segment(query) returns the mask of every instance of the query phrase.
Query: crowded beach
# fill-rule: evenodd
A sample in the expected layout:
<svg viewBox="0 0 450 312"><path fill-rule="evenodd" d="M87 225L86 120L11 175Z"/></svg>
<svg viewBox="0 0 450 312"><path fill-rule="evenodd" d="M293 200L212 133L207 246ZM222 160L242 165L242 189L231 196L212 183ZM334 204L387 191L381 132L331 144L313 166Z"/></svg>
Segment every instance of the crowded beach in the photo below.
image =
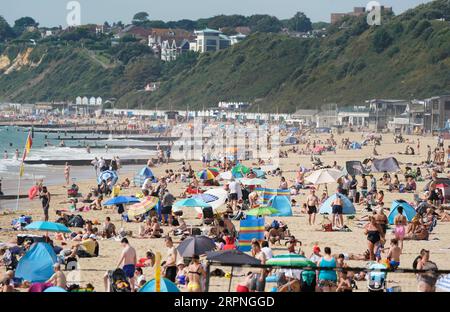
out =
<svg viewBox="0 0 450 312"><path fill-rule="evenodd" d="M202 153L201 159L174 159L169 150L157 149L156 159L152 159L135 174L122 174L123 166L116 157L94 159L91 164L98 179L74 180L74 172L69 160L61 170L65 183L61 185L47 185L45 179L37 179L17 211L13 204L0 215L0 292L152 292L156 291L177 292L307 292L412 291L429 292L445 290L446 274L438 273L450 269L448 255L450 251L449 222L450 179L448 173L450 150L441 134L436 136L383 134L366 132L318 133L281 130L282 143L276 157L254 158L218 156L208 151Z"/></svg>

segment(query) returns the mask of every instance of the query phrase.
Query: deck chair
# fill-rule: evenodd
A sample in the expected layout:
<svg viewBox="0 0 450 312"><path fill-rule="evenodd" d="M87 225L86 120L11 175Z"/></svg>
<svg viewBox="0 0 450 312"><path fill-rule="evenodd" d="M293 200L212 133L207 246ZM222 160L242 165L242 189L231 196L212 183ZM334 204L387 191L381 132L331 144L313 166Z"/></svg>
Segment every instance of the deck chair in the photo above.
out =
<svg viewBox="0 0 450 312"><path fill-rule="evenodd" d="M203 223L207 225L212 225L214 222L215 221L214 214L212 207L204 207L206 208L202 208L203 219Z"/></svg>

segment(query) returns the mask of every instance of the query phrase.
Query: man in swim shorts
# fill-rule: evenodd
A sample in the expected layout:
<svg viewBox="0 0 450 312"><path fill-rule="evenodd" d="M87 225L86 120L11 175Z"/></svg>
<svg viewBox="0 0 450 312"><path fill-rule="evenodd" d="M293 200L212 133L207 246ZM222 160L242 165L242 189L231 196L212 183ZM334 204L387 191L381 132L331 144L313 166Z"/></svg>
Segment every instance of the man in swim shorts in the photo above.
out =
<svg viewBox="0 0 450 312"><path fill-rule="evenodd" d="M309 225L314 225L315 223L315 218L317 211L317 207L319 200L317 196L315 195L315 191L316 190L312 189L310 190L310 194L307 199L307 203L309 219Z"/></svg>
<svg viewBox="0 0 450 312"><path fill-rule="evenodd" d="M339 192L339 188L337 191L336 189L336 197L332 203L332 223L333 229L335 226L339 228L343 226L343 201L341 197L342 196Z"/></svg>
<svg viewBox="0 0 450 312"><path fill-rule="evenodd" d="M126 275L130 280L131 290L134 291L135 284L134 277L134 276L137 260L136 252L134 248L130 246L128 241L126 237L121 240L121 244L123 248L121 255L121 256L117 265L118 268L123 264L122 268Z"/></svg>

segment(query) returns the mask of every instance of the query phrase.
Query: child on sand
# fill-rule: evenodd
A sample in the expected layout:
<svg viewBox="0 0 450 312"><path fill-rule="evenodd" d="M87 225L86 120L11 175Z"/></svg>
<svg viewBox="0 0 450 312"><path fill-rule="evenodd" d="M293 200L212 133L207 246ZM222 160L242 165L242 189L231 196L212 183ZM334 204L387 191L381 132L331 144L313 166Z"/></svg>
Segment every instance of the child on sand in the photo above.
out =
<svg viewBox="0 0 450 312"><path fill-rule="evenodd" d="M401 248L398 245L398 240L394 238L395 239L391 239L390 243L390 247L389 252L387 256L387 258L389 261L390 266L392 269L396 269L399 267L400 263Z"/></svg>

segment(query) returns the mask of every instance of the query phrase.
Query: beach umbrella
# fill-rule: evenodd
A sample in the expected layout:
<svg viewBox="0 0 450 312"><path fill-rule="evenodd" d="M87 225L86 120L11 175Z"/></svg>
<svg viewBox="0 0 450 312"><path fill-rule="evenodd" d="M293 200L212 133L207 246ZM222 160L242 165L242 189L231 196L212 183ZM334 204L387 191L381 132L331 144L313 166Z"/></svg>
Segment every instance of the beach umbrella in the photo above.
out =
<svg viewBox="0 0 450 312"><path fill-rule="evenodd" d="M223 264L249 265L256 265L261 264L261 261L239 250L234 249L232 250L228 250L212 251L206 252L206 259L213 262L217 262Z"/></svg>
<svg viewBox="0 0 450 312"><path fill-rule="evenodd" d="M45 221L35 221L26 226L25 229L28 230L42 231L51 232L56 232L71 233L70 229L69 229L64 225L60 223L51 222Z"/></svg>
<svg viewBox="0 0 450 312"><path fill-rule="evenodd" d="M201 170L197 174L198 178L202 180L212 180L220 174L219 170L215 168L209 168Z"/></svg>
<svg viewBox="0 0 450 312"><path fill-rule="evenodd" d="M160 281L160 292L180 292L180 291L176 284L172 282L168 279L163 277ZM141 292L156 292L156 280L152 279L142 286L142 288L138 291Z"/></svg>
<svg viewBox="0 0 450 312"><path fill-rule="evenodd" d="M246 215L257 216L266 216L278 213L279 212L278 210L274 208L269 206L264 206L266 207L259 207L251 209L246 213Z"/></svg>
<svg viewBox="0 0 450 312"><path fill-rule="evenodd" d="M211 207L210 205L201 199L192 197L190 198L188 198L177 201L173 206L175 208L179 208L178 210L182 208L183 207L198 207L202 208Z"/></svg>
<svg viewBox="0 0 450 312"><path fill-rule="evenodd" d="M227 172L223 172L219 174L219 178L225 180L230 180L234 177L233 176L231 171L225 171Z"/></svg>
<svg viewBox="0 0 450 312"><path fill-rule="evenodd" d="M108 170L106 170L102 172L98 175L97 181L99 185L102 181L106 181L110 179L112 180L112 185L114 185L117 183L118 179L118 175L117 175L116 171Z"/></svg>
<svg viewBox="0 0 450 312"><path fill-rule="evenodd" d="M448 275L442 275L438 280L436 284L436 288L437 288L442 291L446 292L450 292L450 274L446 274Z"/></svg>
<svg viewBox="0 0 450 312"><path fill-rule="evenodd" d="M215 211L226 203L228 198L228 193L225 189L221 188L212 188L201 194L196 194L191 197L194 198L198 198L204 201L205 202ZM194 207L194 208L198 213L202 213L202 208L200 207Z"/></svg>
<svg viewBox="0 0 450 312"><path fill-rule="evenodd" d="M206 259L212 262L217 262L221 264L238 265L238 266L245 265L256 265L261 264L261 261L239 250L234 249L232 250L225 250L206 252ZM228 289L228 293L230 290L233 276L234 266L232 266L230 279Z"/></svg>
<svg viewBox="0 0 450 312"><path fill-rule="evenodd" d="M343 171L332 168L327 168L318 170L312 172L309 176L305 178L305 180L311 183L316 185L320 184L324 184L336 182L338 179L344 175Z"/></svg>
<svg viewBox="0 0 450 312"><path fill-rule="evenodd" d="M206 236L201 235L192 236L187 238L180 243L177 248L178 251L182 257L191 257L195 255L202 255L209 251L215 250L216 246L214 240Z"/></svg>
<svg viewBox="0 0 450 312"><path fill-rule="evenodd" d="M128 212L128 216L132 218L143 214L149 211L158 205L159 201L158 197L149 196L144 198L141 202L135 204L129 207Z"/></svg>
<svg viewBox="0 0 450 312"><path fill-rule="evenodd" d="M266 262L267 265L280 266L288 266L299 267L303 268L304 267L309 267L314 268L317 266L314 262L307 258L303 256L296 254L284 254L282 255L278 255L273 257Z"/></svg>
<svg viewBox="0 0 450 312"><path fill-rule="evenodd" d="M247 167L241 164L239 164L232 168L231 172L234 178L239 178L246 176L244 175L250 172L250 169Z"/></svg>
<svg viewBox="0 0 450 312"><path fill-rule="evenodd" d="M104 206L110 206L115 205L126 204L139 203L140 201L138 198L129 196L117 196L103 203Z"/></svg>
<svg viewBox="0 0 450 312"><path fill-rule="evenodd" d="M243 178L238 181L244 185L253 185L251 186L258 185L262 185L266 183L266 180L258 178Z"/></svg>
<svg viewBox="0 0 450 312"><path fill-rule="evenodd" d="M63 293L67 292L66 290L60 287L54 286L50 287L49 287L44 290L45 293L54 292L58 292Z"/></svg>

